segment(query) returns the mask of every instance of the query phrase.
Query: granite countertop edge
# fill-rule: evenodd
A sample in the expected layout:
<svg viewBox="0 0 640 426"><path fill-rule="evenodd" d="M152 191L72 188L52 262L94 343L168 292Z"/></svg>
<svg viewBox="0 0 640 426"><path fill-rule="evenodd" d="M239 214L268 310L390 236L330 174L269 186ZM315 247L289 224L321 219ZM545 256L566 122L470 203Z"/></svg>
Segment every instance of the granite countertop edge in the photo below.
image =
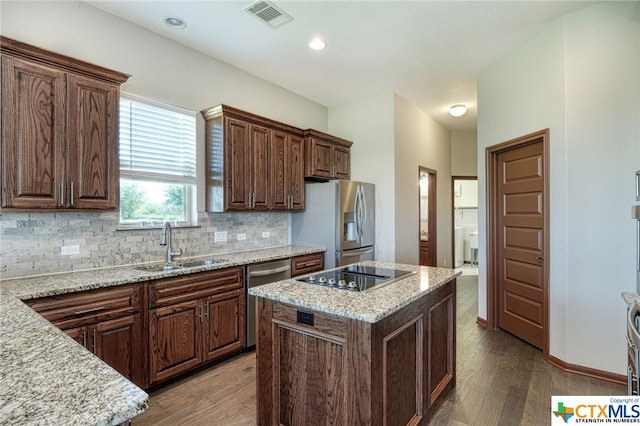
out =
<svg viewBox="0 0 640 426"><path fill-rule="evenodd" d="M194 273L247 265L309 254L325 252L325 248L310 247L285 246L271 248L229 253L220 253L203 256L177 259L175 263L179 263L213 258L220 262L212 264L167 271L154 272L147 269L154 267L166 265L165 261L132 265L128 265L63 273L47 274L35 276L0 279L0 293L12 295L22 300L26 300L102 288L135 283L164 278L175 277Z"/></svg>
<svg viewBox="0 0 640 426"><path fill-rule="evenodd" d="M234 253L226 253L179 260L184 261L214 257L225 260L216 264L170 271L154 272L137 270L140 265L134 265L0 280L0 375L2 382L0 389L0 424L77 424L116 425L126 421L145 411L148 406L148 394L120 374L26 305L23 300L114 286L274 260L308 254L324 252L324 248L287 246ZM163 265L163 261L143 266Z"/></svg>
<svg viewBox="0 0 640 426"><path fill-rule="evenodd" d="M290 279L255 287L249 289L249 294L256 296L299 307L358 320L371 323L375 323L424 296L432 292L461 275L462 271L455 271L451 269L371 261L363 261L362 265L411 271L415 273L385 286L364 293L353 292L306 283Z"/></svg>

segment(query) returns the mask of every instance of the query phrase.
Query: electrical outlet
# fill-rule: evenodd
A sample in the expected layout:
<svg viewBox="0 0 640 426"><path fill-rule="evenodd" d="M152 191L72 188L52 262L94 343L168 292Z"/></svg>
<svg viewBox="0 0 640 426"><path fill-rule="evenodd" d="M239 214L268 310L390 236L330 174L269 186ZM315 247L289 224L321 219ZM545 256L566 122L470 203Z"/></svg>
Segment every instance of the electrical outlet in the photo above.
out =
<svg viewBox="0 0 640 426"><path fill-rule="evenodd" d="M269 238L270 236L270 232L268 231L264 231L266 232L262 232L262 238Z"/></svg>
<svg viewBox="0 0 640 426"><path fill-rule="evenodd" d="M80 252L80 246L78 245L72 245L64 246L65 245L61 246L61 255L78 255Z"/></svg>
<svg viewBox="0 0 640 426"><path fill-rule="evenodd" d="M246 240L246 233L238 233L237 235L237 239L238 241L245 240Z"/></svg>
<svg viewBox="0 0 640 426"><path fill-rule="evenodd" d="M228 235L227 231L219 231L214 233L214 242L226 242L228 239Z"/></svg>

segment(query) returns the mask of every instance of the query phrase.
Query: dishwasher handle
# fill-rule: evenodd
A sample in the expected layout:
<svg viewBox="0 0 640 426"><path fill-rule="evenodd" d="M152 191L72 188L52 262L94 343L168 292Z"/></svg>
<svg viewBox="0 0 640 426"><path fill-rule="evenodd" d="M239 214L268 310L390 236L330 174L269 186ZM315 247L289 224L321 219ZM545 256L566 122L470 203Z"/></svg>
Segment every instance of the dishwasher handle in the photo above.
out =
<svg viewBox="0 0 640 426"><path fill-rule="evenodd" d="M271 269L261 270L250 271L249 274L250 277L261 277L275 274L283 272L290 270L291 266L289 265Z"/></svg>

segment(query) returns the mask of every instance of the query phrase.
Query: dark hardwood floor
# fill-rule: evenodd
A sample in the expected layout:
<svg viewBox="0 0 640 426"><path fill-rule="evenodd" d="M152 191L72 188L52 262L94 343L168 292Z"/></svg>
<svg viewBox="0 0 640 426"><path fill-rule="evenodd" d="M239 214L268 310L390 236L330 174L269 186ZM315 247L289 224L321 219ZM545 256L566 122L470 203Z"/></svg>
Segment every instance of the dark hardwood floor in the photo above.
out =
<svg viewBox="0 0 640 426"><path fill-rule="evenodd" d="M483 329L476 325L477 311L477 276L463 276L458 278L457 305L457 383L453 391L439 404L427 424L435 425L545 425L551 422L551 395L625 395L626 386L564 372L545 362L540 351L508 333ZM134 425L225 425L255 425L255 352L249 352L151 393L149 410L132 420Z"/></svg>

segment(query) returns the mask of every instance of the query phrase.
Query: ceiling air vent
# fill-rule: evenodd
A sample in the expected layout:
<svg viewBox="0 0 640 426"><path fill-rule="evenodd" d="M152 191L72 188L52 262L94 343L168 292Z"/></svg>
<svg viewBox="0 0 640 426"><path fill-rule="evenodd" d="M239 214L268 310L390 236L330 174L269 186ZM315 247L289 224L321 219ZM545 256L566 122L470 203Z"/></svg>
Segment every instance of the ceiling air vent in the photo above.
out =
<svg viewBox="0 0 640 426"><path fill-rule="evenodd" d="M256 17L268 25L272 28L276 28L284 24L293 20L293 17L292 17L270 1L264 0L259 0L243 8L248 12Z"/></svg>

